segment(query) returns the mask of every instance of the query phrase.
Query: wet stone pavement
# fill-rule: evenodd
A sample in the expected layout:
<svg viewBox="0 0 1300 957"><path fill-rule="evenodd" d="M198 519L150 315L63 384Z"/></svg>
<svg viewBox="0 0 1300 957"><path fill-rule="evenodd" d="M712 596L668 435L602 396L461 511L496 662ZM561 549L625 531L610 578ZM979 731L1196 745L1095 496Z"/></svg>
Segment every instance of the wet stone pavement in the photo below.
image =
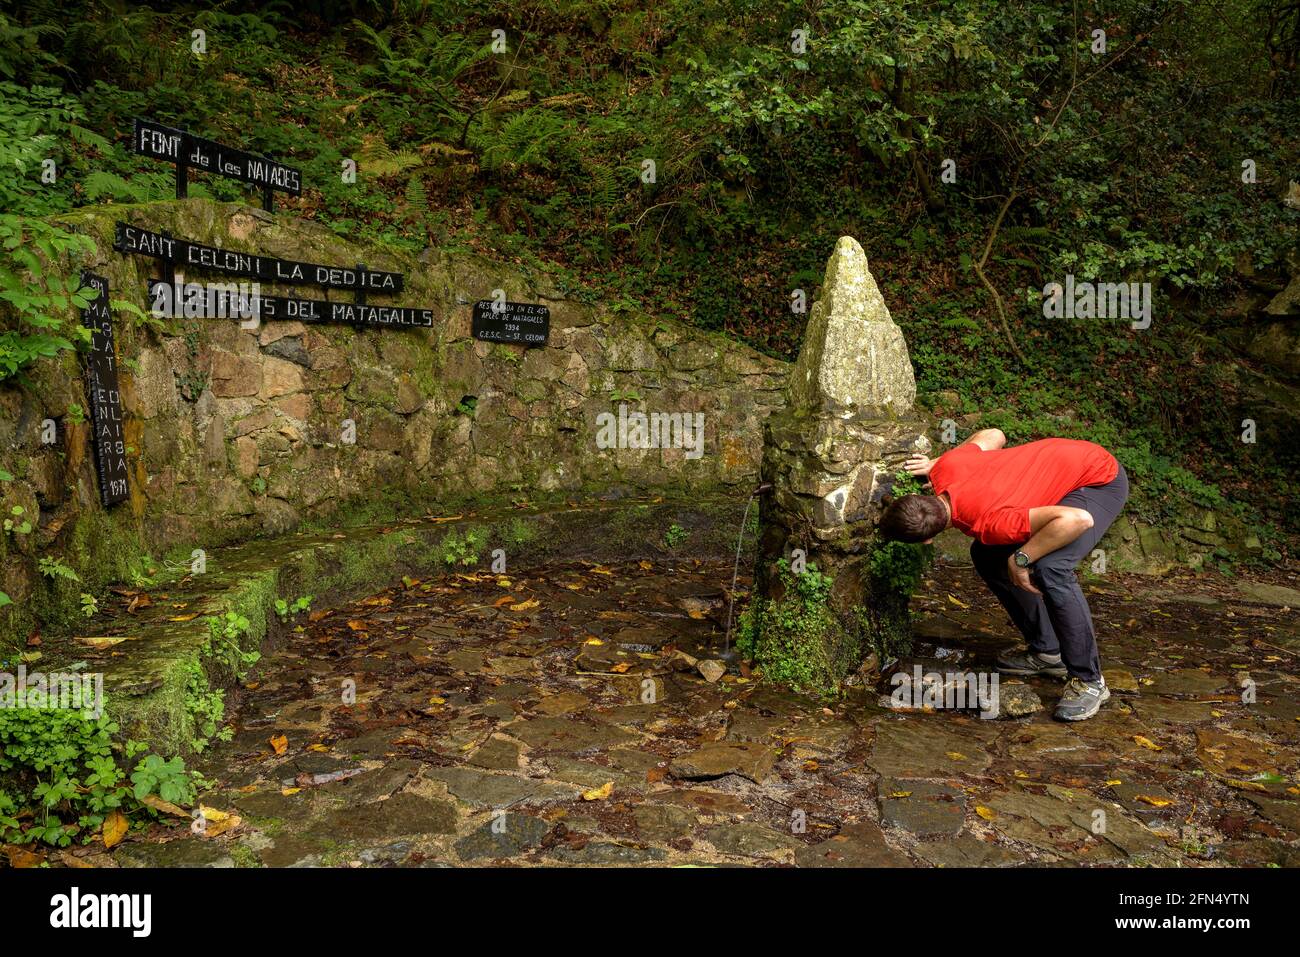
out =
<svg viewBox="0 0 1300 957"><path fill-rule="evenodd" d="M1241 592L1231 580L1209 576L1170 581L1118 576L1089 586L1113 697L1094 721L1062 725L1049 717L1062 683L1049 679L1003 685L1013 699L1043 706L1024 717L983 720L976 711L895 709L885 684L858 687L830 704L771 687L735 669L720 677L706 666L726 624L731 567L723 563L560 564L526 576L480 573L403 584L309 621L260 662L245 682L231 740L213 746L198 764L212 785L200 798L213 820L201 835L187 821L156 825L86 864L213 866L718 865L838 867L1077 865L1294 866L1300 863L1300 626L1296 610ZM940 566L916 600L919 645L903 669L986 671L1013 634L968 567Z"/></svg>

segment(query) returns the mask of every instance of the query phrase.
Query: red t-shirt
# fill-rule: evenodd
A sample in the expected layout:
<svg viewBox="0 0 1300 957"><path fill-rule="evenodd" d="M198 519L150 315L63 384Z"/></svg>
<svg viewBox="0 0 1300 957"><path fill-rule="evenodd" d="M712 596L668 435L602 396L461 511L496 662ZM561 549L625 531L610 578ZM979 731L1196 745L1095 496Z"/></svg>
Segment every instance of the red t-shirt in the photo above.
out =
<svg viewBox="0 0 1300 957"><path fill-rule="evenodd" d="M988 452L969 442L941 455L929 474L936 495L947 491L951 505L953 526L986 544L1020 544L1031 536L1029 508L1054 505L1077 488L1110 483L1118 473L1118 462L1105 448L1087 441L1053 438Z"/></svg>

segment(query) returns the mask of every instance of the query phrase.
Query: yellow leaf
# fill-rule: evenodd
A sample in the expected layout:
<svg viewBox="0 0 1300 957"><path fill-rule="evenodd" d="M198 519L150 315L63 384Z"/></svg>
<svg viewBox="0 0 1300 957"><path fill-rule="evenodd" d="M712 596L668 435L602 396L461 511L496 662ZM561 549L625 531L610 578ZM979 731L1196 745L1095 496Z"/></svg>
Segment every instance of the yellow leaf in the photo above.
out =
<svg viewBox="0 0 1300 957"><path fill-rule="evenodd" d="M1153 751L1159 751L1163 750L1163 746L1158 745L1144 736L1140 735L1136 735L1132 737L1136 744Z"/></svg>
<svg viewBox="0 0 1300 957"><path fill-rule="evenodd" d="M977 814L983 819L987 821L993 820L996 816L995 812L991 809L984 806L976 805L975 808Z"/></svg>
<svg viewBox="0 0 1300 957"><path fill-rule="evenodd" d="M312 752L323 753L327 752L331 749L322 743L316 743L309 746L307 750Z"/></svg>
<svg viewBox="0 0 1300 957"><path fill-rule="evenodd" d="M438 696L432 696L429 700L429 704L437 705L441 705L446 703L446 699Z"/></svg>
<svg viewBox="0 0 1300 957"><path fill-rule="evenodd" d="M969 604L963 602L950 593L948 593L947 596L948 601L954 605L962 609L969 609Z"/></svg>
<svg viewBox="0 0 1300 957"><path fill-rule="evenodd" d="M649 570L653 568L653 563L647 560L642 560L638 562L639 569L644 570Z"/></svg>
<svg viewBox="0 0 1300 957"><path fill-rule="evenodd" d="M583 643L587 645L598 646L605 644L601 639L594 637L590 637Z"/></svg>
<svg viewBox="0 0 1300 957"><path fill-rule="evenodd" d="M287 788L283 788L280 793L284 796L291 796L301 792L302 788L296 787L291 787Z"/></svg>
<svg viewBox="0 0 1300 957"><path fill-rule="evenodd" d="M186 818L190 817L189 813L182 808L170 802L165 801L156 795L151 794L141 799L141 803L155 810L177 817Z"/></svg>
<svg viewBox="0 0 1300 957"><path fill-rule="evenodd" d="M913 792L909 790L907 791L897 791L891 792L890 797L893 798L905 798L910 796Z"/></svg>
<svg viewBox="0 0 1300 957"><path fill-rule="evenodd" d="M288 744L287 736L283 735L277 735L268 740L276 755L282 755L286 752Z"/></svg>
<svg viewBox="0 0 1300 957"><path fill-rule="evenodd" d="M612 576L614 573L606 567L600 565L596 565L591 570L593 573L608 576Z"/></svg>
<svg viewBox="0 0 1300 957"><path fill-rule="evenodd" d="M102 838L105 847L111 849L120 843L128 830L129 822L125 815L115 808L105 818L102 825Z"/></svg>
<svg viewBox="0 0 1300 957"><path fill-rule="evenodd" d="M192 620L198 616L197 612L193 613L189 613L181 615L171 616L168 620L171 622L184 622Z"/></svg>
<svg viewBox="0 0 1300 957"><path fill-rule="evenodd" d="M219 836L224 833L237 827L242 823L242 819L237 815L200 805L199 810L205 823L201 832L202 836L210 838Z"/></svg>
<svg viewBox="0 0 1300 957"><path fill-rule="evenodd" d="M1156 796L1146 795L1136 795L1135 800L1143 802L1157 808L1163 808L1171 805L1175 802L1169 799Z"/></svg>
<svg viewBox="0 0 1300 957"><path fill-rule="evenodd" d="M530 599L523 602L509 606L511 611L526 611L536 608L540 605L540 601L537 599Z"/></svg>
<svg viewBox="0 0 1300 957"><path fill-rule="evenodd" d="M945 752L951 760L958 761L963 761L967 759L965 755L959 752L953 751Z"/></svg>
<svg viewBox="0 0 1300 957"><path fill-rule="evenodd" d="M610 781L599 787L583 792L582 799L589 801L604 800L612 794L614 783Z"/></svg>
<svg viewBox="0 0 1300 957"><path fill-rule="evenodd" d="M1105 786L1112 787L1122 785L1122 780L1118 779L1112 779L1105 782Z"/></svg>
<svg viewBox="0 0 1300 957"><path fill-rule="evenodd" d="M618 674L625 674L631 667L631 662L620 662L610 668L610 672Z"/></svg>
<svg viewBox="0 0 1300 957"><path fill-rule="evenodd" d="M1029 779L1029 774L1023 771L1019 770L1013 770L1013 776L1018 779Z"/></svg>

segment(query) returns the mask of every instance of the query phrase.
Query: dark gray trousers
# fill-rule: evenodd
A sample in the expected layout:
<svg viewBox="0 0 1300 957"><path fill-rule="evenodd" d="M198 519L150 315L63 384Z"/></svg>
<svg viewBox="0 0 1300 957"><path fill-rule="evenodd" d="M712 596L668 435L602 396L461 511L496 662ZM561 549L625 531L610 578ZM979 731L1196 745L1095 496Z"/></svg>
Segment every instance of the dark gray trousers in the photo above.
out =
<svg viewBox="0 0 1300 957"><path fill-rule="evenodd" d="M1041 597L1011 584L1006 563L1020 545L986 545L975 540L969 552L976 569L1006 609L1031 650L1045 654L1060 654L1070 675L1088 681L1101 680L1100 661L1090 610L1076 576L1076 565L1089 555L1120 513L1128 495L1128 480L1122 465L1115 479L1106 485L1082 487L1068 494L1057 504L1085 509L1093 516L1093 526L1069 544L1041 558L1031 569L1031 580L1042 593Z"/></svg>

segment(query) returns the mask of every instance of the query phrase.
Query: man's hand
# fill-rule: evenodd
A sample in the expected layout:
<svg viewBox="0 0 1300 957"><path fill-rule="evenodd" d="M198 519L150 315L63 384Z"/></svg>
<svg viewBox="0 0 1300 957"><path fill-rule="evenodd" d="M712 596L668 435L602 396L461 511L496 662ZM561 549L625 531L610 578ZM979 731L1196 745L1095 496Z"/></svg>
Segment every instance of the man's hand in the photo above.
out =
<svg viewBox="0 0 1300 957"><path fill-rule="evenodd" d="M1031 581L1028 568L1022 568L1016 565L1014 554L1008 557L1008 575L1013 585L1034 594L1041 594L1040 590L1035 587Z"/></svg>
<svg viewBox="0 0 1300 957"><path fill-rule="evenodd" d="M910 456L905 462L903 467L911 475L923 477L927 477L931 470L937 460L929 458L923 454L917 453Z"/></svg>

